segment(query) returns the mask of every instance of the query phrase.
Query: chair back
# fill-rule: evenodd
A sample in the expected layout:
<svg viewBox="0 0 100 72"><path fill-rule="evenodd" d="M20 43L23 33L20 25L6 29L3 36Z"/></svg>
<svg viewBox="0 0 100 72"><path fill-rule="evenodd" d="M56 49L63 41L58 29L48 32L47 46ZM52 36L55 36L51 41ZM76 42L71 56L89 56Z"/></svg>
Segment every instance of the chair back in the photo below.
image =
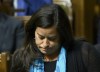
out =
<svg viewBox="0 0 100 72"><path fill-rule="evenodd" d="M27 22L31 17L32 16L17 16L14 18L16 18L23 21L24 22L24 26Z"/></svg>
<svg viewBox="0 0 100 72"><path fill-rule="evenodd" d="M10 66L9 68L10 62L10 54L6 52L2 52L1 54L0 52L0 72L9 72L10 68L9 70Z"/></svg>

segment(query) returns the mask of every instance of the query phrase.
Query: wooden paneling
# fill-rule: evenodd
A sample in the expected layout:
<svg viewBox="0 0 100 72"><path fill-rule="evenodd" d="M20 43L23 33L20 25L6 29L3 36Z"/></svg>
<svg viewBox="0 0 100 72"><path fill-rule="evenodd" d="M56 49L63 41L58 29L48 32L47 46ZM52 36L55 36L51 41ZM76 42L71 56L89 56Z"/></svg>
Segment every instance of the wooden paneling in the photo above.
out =
<svg viewBox="0 0 100 72"><path fill-rule="evenodd" d="M10 59L10 54L6 52L2 52L1 54L0 52L0 72L10 72L9 69L10 71L9 67L10 69L9 65Z"/></svg>
<svg viewBox="0 0 100 72"><path fill-rule="evenodd" d="M78 37L83 37L88 41L92 43L93 41L93 24L94 12L95 0L90 1L92 0L72 0L74 13L75 13L75 36Z"/></svg>
<svg viewBox="0 0 100 72"><path fill-rule="evenodd" d="M23 21L25 25L27 22L31 17L32 16L15 16L15 18L16 18Z"/></svg>

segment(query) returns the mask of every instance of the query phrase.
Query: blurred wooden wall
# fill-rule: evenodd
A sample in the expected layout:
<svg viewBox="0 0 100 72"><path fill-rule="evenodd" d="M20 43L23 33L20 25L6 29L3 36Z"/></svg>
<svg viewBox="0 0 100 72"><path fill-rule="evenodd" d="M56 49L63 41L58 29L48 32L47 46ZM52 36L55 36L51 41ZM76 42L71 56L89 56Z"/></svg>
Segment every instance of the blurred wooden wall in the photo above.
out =
<svg viewBox="0 0 100 72"><path fill-rule="evenodd" d="M75 12L75 36L78 37L83 37L88 41L92 43L93 43L93 34L94 34L93 32L94 28L93 30L93 25L94 13L95 15L94 11L94 7L96 3L96 0L91 0L93 1L89 0L72 0L74 12Z"/></svg>
<svg viewBox="0 0 100 72"><path fill-rule="evenodd" d="M72 6L75 17L75 19L74 17L75 21L74 25L75 23L74 27L75 29L74 28L74 33L75 37L80 38L84 38L89 42L93 43L93 25L94 11L94 7L96 3L96 0L71 0L72 2ZM56 4L57 1L61 1L59 0L54 0Z"/></svg>

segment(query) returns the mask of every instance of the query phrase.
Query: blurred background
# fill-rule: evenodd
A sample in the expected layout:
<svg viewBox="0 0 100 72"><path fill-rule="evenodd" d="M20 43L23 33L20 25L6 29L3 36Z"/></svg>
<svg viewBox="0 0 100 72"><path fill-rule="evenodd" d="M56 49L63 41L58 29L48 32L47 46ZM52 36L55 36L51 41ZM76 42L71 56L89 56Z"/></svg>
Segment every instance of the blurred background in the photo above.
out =
<svg viewBox="0 0 100 72"><path fill-rule="evenodd" d="M41 7L46 4L57 3L55 4L60 4L64 9L68 15L72 28L73 34L75 37L76 38L82 39L92 43L95 44L100 43L100 0L91 0L93 1L89 0L0 0L0 12L3 12L9 15L18 17L29 16L30 16Z"/></svg>

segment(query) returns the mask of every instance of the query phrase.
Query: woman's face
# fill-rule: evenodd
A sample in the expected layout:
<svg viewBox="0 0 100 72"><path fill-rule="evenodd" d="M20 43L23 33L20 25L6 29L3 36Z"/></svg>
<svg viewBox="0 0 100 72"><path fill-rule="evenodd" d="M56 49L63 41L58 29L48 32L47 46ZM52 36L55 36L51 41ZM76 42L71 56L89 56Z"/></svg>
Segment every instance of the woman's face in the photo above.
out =
<svg viewBox="0 0 100 72"><path fill-rule="evenodd" d="M49 55L54 53L59 49L60 45L60 40L59 35L55 26L49 28L45 28L37 27L35 33L35 42L37 46L41 53L46 54L44 55Z"/></svg>

